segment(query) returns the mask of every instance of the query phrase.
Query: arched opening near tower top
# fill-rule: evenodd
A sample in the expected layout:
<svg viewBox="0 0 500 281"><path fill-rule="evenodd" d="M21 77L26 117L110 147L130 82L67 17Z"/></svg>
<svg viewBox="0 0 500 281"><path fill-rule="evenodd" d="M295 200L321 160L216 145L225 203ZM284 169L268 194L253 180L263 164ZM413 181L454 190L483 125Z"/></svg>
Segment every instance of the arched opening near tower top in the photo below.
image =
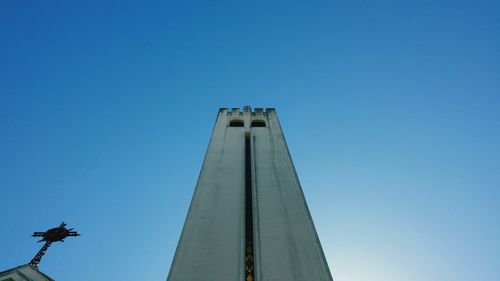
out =
<svg viewBox="0 0 500 281"><path fill-rule="evenodd" d="M266 127L266 125L265 121L261 120L253 120L251 123L251 127Z"/></svg>
<svg viewBox="0 0 500 281"><path fill-rule="evenodd" d="M229 124L229 127L244 127L244 122L241 120L231 120Z"/></svg>

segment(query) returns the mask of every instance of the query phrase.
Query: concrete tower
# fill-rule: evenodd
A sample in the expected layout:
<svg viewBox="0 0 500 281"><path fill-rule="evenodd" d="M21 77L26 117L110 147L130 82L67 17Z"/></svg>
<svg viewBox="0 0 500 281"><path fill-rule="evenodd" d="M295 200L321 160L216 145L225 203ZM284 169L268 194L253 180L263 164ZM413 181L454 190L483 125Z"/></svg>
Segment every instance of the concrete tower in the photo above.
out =
<svg viewBox="0 0 500 281"><path fill-rule="evenodd" d="M237 107L230 110L223 108L219 111L201 171L168 277L168 281L298 281L332 281L331 276L287 147L275 110L245 107L242 112Z"/></svg>

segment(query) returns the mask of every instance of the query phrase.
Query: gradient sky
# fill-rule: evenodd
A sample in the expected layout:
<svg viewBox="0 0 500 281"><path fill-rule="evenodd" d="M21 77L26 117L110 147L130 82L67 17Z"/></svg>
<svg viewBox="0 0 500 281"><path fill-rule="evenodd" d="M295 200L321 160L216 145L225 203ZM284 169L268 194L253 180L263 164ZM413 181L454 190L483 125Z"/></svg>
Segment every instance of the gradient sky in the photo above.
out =
<svg viewBox="0 0 500 281"><path fill-rule="evenodd" d="M55 226L64 220L84 235L52 246L42 261L40 269L57 280L165 280L184 221L218 108L250 106L276 108L329 265L336 281L499 281L500 277L500 7L499 1L165 1L34 1L2 0L0 6L0 121L0 271L28 262L42 246L29 234Z"/></svg>

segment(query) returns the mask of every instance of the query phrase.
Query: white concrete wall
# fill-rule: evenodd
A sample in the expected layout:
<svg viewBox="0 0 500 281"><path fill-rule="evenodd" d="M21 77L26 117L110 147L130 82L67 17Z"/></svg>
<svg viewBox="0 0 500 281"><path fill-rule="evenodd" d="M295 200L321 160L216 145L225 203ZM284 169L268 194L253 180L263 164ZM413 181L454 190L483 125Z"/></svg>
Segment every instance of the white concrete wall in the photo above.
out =
<svg viewBox="0 0 500 281"><path fill-rule="evenodd" d="M209 281L240 280L243 275L244 258L244 226L243 222L244 206L244 128L227 128L228 119L227 111L220 111L212 135L188 214L168 277L169 281Z"/></svg>
<svg viewBox="0 0 500 281"><path fill-rule="evenodd" d="M18 281L55 281L49 277L33 267L29 265L23 265L6 271L0 272L0 281L13 281L11 280Z"/></svg>
<svg viewBox="0 0 500 281"><path fill-rule="evenodd" d="M266 115L267 128L252 128L254 172L254 213L256 256L256 280L288 281L293 280L323 281L332 280L331 275L318 238L299 182L276 114L274 110L267 110Z"/></svg>

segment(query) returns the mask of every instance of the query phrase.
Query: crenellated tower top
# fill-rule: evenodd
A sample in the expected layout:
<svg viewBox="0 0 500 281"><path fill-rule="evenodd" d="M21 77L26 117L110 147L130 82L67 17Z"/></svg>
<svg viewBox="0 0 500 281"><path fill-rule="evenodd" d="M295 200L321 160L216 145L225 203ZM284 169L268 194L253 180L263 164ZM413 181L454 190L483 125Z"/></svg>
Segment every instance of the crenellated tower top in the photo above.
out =
<svg viewBox="0 0 500 281"><path fill-rule="evenodd" d="M243 127L247 128L258 127L268 127L272 122L269 116L275 114L275 108L255 108L253 109L249 106L244 106L243 109L237 108L219 108L219 118L223 118L219 122L226 122L227 127Z"/></svg>
<svg viewBox="0 0 500 281"><path fill-rule="evenodd" d="M219 113L225 113L229 116L242 116L246 115L257 116L263 116L265 113L273 111L274 113L275 109L273 108L255 108L253 109L249 106L244 106L243 109L237 107L233 108L221 108L219 109Z"/></svg>

